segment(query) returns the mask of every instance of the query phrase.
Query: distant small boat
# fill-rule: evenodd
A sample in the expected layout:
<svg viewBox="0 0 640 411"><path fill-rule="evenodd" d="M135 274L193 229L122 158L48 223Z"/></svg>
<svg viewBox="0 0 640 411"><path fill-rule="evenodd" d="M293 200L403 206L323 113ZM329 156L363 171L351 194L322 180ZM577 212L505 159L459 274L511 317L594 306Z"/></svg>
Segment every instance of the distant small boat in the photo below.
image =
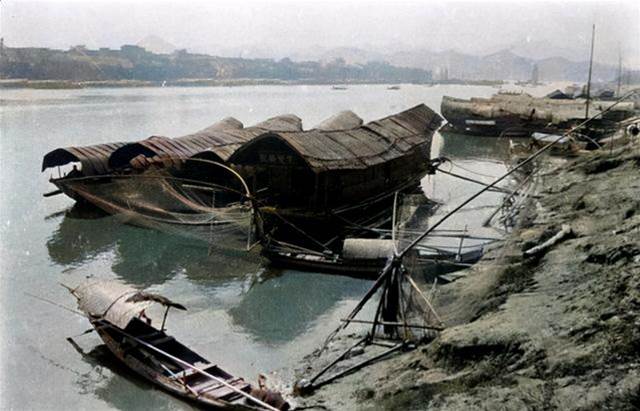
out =
<svg viewBox="0 0 640 411"><path fill-rule="evenodd" d="M387 87L387 90L400 90L401 87L398 85L395 85Z"/></svg>
<svg viewBox="0 0 640 411"><path fill-rule="evenodd" d="M345 86L343 86L335 85L330 88L333 90L345 90L349 89Z"/></svg>
<svg viewBox="0 0 640 411"><path fill-rule="evenodd" d="M170 392L207 406L219 409L248 410L288 410L290 405L278 393L253 386L242 378L237 378L207 360L165 333L164 325L170 308L186 310L184 306L157 294L147 293L113 281L92 281L69 290L77 298L79 308L87 317L98 334L112 353L133 371ZM160 330L152 326L144 310L155 304L160 304L166 308Z"/></svg>

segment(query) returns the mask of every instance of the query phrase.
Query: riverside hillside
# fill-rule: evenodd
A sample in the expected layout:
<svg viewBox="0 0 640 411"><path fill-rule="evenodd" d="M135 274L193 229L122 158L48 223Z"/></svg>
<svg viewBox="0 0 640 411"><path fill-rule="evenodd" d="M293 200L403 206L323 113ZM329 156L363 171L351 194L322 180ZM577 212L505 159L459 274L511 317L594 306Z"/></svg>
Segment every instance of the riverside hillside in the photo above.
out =
<svg viewBox="0 0 640 411"><path fill-rule="evenodd" d="M615 150L603 149L575 160L559 163L548 158L541 160L535 199L531 198L505 245L487 254L479 264L463 272L464 277L440 288L434 302L447 327L433 342L416 350L385 360L318 390L314 395L303 400L304 405L314 409L428 409L432 410L493 409L631 410L640 408L640 183L640 144L632 145ZM532 257L525 257L523 253L558 233L563 225L570 227L572 234L549 249Z"/></svg>
<svg viewBox="0 0 640 411"><path fill-rule="evenodd" d="M156 54L136 45L124 45L118 50L103 48L91 50L81 46L72 47L68 50L59 50L44 48L14 48L0 45L0 79L48 80L69 81L133 81L164 82L180 80L227 80L250 79L327 83L356 83L369 82L392 83L396 82L423 83L431 81L431 72L423 69L398 67L382 62L369 62L365 64L348 64L342 59L336 59L328 63L312 62L294 62L286 58L280 60L229 58L190 53L185 50L179 50L169 54ZM8 84L20 84L4 81Z"/></svg>

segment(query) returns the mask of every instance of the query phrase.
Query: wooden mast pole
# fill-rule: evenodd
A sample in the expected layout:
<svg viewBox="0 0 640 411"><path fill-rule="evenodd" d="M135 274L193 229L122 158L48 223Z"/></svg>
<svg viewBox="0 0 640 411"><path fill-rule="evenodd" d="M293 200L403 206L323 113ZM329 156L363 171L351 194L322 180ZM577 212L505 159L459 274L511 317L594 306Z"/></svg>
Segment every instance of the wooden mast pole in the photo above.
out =
<svg viewBox="0 0 640 411"><path fill-rule="evenodd" d="M589 65L588 78L586 94L586 104L585 119L589 118L590 91L591 85L592 72L593 60L594 51L595 29L595 24L593 24L592 29L592 39L591 44L590 61Z"/></svg>
<svg viewBox="0 0 640 411"><path fill-rule="evenodd" d="M619 48L619 57L618 76L616 96L617 97L621 96L620 95L621 90L622 74L622 57L620 47Z"/></svg>

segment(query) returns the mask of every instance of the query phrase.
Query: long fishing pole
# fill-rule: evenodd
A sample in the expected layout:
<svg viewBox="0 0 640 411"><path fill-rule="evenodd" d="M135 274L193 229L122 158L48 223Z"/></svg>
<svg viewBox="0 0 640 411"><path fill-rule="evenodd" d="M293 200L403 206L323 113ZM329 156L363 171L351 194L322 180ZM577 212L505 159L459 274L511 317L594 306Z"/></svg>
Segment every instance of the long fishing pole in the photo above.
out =
<svg viewBox="0 0 640 411"><path fill-rule="evenodd" d="M72 313L80 316L86 318L85 314L77 310L68 307L45 298L26 292L22 292L26 295L33 298L52 305L65 310Z"/></svg>

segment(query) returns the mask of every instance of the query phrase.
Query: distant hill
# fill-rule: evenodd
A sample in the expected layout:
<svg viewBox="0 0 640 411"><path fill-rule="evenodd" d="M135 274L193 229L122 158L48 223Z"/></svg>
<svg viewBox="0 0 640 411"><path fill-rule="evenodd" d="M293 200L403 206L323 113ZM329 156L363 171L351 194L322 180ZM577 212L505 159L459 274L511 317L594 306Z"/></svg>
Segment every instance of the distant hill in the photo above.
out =
<svg viewBox="0 0 640 411"><path fill-rule="evenodd" d="M545 40L533 41L522 40L514 43L509 46L503 47L516 55L535 60L540 60L557 57L565 58L570 61L583 61L588 57L589 45L582 49L581 48L575 49L559 47L549 41Z"/></svg>
<svg viewBox="0 0 640 411"><path fill-rule="evenodd" d="M157 36L153 35L149 35L138 42L136 45L145 49L151 52L161 54L171 54L179 48L174 45Z"/></svg>
<svg viewBox="0 0 640 411"><path fill-rule="evenodd" d="M363 49L345 47L321 50L317 53L295 54L293 60L313 60L328 61L339 58L351 64L364 64L371 61L385 61L395 66L417 68L437 73L447 71L448 77L466 80L530 80L534 65L539 67L539 80L544 81L567 81L582 82L586 81L588 69L588 61L573 61L565 57L554 57L554 53L565 53L569 51L552 47L546 42L522 43L482 56L467 54L452 50L435 52L425 49L398 51L388 53L372 52ZM611 81L617 74L617 67L595 63L593 76L596 81Z"/></svg>
<svg viewBox="0 0 640 411"><path fill-rule="evenodd" d="M318 58L314 59L323 62L330 62L338 59L342 59L348 64L365 64L369 62L381 62L387 60L383 54L369 51L357 48L347 47L341 47L328 50L319 55Z"/></svg>
<svg viewBox="0 0 640 411"><path fill-rule="evenodd" d="M79 46L66 51L38 48L4 49L5 58L0 61L0 76L6 78L24 77L43 79L133 79L166 80L180 78L252 79L259 78L270 79L339 82L359 81L420 82L429 81L433 72L436 80L452 79L467 80L530 80L534 66L538 67L539 81L561 81L586 82L589 63L583 59L574 61L567 55L581 56L581 50L565 50L545 41L518 41L497 51L478 56L453 50L433 51L426 49L411 49L405 44L390 45L383 48L336 47L328 48L316 45L292 52L266 45L252 45L229 47L214 44L202 39L200 45L194 44L188 50L198 50L209 54L186 52L156 35L150 35L139 41L136 46L125 46L120 50L87 50ZM618 69L614 66L595 63L593 73L593 81L608 82L616 78ZM388 53L380 50L395 50Z"/></svg>
<svg viewBox="0 0 640 411"><path fill-rule="evenodd" d="M397 67L385 62L372 62L364 64L349 64L342 60L336 60L329 62L294 62L286 58L278 61L267 59L251 59L220 57L189 53L184 50L179 50L169 54L156 54L136 45L123 45L120 50L107 49L91 50L81 46L73 47L68 50L58 50L43 48L13 48L4 46L0 48L0 79L59 80L85 81L128 80L163 81L186 79L213 79L218 80L251 79L278 80L314 83L332 83L367 82L394 83L403 82L423 83L431 81L431 71L417 68Z"/></svg>
<svg viewBox="0 0 640 411"><path fill-rule="evenodd" d="M433 51L426 49L412 49L406 44L389 45L383 48L370 45L363 47L339 47L329 48L316 45L289 52L284 48L276 48L263 44L228 47L217 45L200 46L192 48L221 56L249 59L280 59L287 56L294 62L302 63L311 61L328 64L336 61L347 65L365 65L371 62L386 62L392 66L419 69L436 73L436 79L441 79L444 72L449 79L474 80L530 80L534 65L538 66L540 81L564 81L583 82L587 80L588 64L585 57L588 50L563 48L545 40L534 40L523 38L489 50L484 55L474 55L453 50ZM172 53L177 47L156 36L149 36L137 44L149 50L158 53ZM611 81L617 74L617 67L595 63L593 76L595 81Z"/></svg>

